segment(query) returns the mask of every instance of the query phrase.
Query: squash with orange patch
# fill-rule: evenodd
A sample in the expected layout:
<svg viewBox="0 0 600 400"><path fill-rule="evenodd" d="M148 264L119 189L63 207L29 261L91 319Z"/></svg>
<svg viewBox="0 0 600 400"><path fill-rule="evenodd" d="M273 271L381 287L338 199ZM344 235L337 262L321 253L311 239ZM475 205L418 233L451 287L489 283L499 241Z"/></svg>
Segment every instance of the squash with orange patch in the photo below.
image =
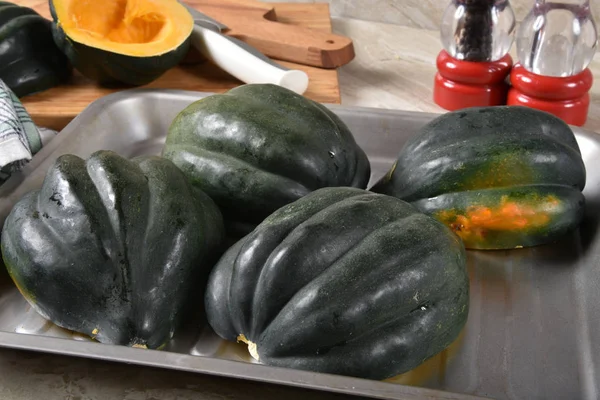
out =
<svg viewBox="0 0 600 400"><path fill-rule="evenodd" d="M53 37L56 44L66 55L77 70L87 77L103 85L123 84L136 86L150 83L183 60L189 50L190 38L194 23L191 14L176 0L49 0L50 10L54 21L53 28Z"/></svg>
<svg viewBox="0 0 600 400"><path fill-rule="evenodd" d="M475 107L447 113L430 122L405 144L391 170L370 189L375 192L391 195L412 203L423 212L433 216L451 228L465 242L465 247L473 249L506 249L533 246L555 241L576 228L583 218L585 199L582 193L586 179L586 171L575 136L567 124L549 113L521 106L498 106L494 107Z"/></svg>

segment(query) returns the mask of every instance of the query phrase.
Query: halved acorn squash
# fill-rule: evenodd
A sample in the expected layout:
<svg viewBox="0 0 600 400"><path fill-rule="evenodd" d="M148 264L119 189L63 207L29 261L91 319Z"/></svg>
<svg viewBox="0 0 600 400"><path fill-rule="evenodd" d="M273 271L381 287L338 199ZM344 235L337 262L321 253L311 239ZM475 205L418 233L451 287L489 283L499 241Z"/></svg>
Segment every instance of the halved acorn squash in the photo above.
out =
<svg viewBox="0 0 600 400"><path fill-rule="evenodd" d="M133 85L143 85L151 82L176 65L185 57L189 49L189 39L194 24L191 14L176 0L107 0L103 1L85 0L49 0L50 8L54 22L53 31L54 40L78 70L84 75L102 84L123 83Z"/></svg>

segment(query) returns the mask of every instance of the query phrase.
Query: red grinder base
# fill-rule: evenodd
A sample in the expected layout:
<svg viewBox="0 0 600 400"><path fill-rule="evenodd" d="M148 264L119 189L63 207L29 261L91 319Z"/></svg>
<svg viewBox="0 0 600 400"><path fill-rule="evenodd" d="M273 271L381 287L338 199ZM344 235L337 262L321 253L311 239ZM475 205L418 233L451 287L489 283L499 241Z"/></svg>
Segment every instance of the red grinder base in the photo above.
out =
<svg viewBox="0 0 600 400"><path fill-rule="evenodd" d="M506 99L509 86L506 79L510 73L513 63L511 56L507 54L502 59L492 62L482 62L462 61L453 58L443 49L438 55L436 62L438 71L435 77L433 95L435 103L447 110L451 111L468 107L501 105L506 104Z"/></svg>
<svg viewBox="0 0 600 400"><path fill-rule="evenodd" d="M538 75L527 70L521 65L517 63L512 70L510 77L512 87L509 91L507 105L518 105L530 107L551 113L571 125L580 126L584 125L587 119L590 100L589 92L593 83L593 76L590 70L586 69L577 75L566 77L553 77Z"/></svg>

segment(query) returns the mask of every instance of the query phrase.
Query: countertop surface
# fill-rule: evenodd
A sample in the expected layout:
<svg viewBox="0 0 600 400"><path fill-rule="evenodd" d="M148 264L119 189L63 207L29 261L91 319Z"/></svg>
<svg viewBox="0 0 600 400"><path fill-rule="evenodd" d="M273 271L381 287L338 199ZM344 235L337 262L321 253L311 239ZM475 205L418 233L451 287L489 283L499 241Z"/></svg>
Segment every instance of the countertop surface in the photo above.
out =
<svg viewBox="0 0 600 400"><path fill-rule="evenodd" d="M340 69L340 86L343 105L442 113L447 111L433 103L433 80L437 71L435 61L441 47L438 31L374 22L343 18L333 18L333 31L353 38L355 47L356 57L352 62ZM596 79L590 92L591 101L587 123L582 128L600 133L600 67L600 52L597 52L589 67ZM510 54L516 59L514 44Z"/></svg>
<svg viewBox="0 0 600 400"><path fill-rule="evenodd" d="M236 380L113 363L3 349L0 353L0 400L81 400L85 399L118 400L190 400L259 399L263 400L280 399L340 399L348 396L313 392L281 386L268 385ZM351 37L355 42L356 60L340 69L340 81L343 105L432 112L441 113L445 111L432 102L432 84L435 71L435 58L441 48L437 31L433 31L387 24L334 17L334 31ZM588 123L583 127L600 133L600 87L595 83L591 93L592 101ZM600 59L598 55L590 68L597 75L600 71Z"/></svg>

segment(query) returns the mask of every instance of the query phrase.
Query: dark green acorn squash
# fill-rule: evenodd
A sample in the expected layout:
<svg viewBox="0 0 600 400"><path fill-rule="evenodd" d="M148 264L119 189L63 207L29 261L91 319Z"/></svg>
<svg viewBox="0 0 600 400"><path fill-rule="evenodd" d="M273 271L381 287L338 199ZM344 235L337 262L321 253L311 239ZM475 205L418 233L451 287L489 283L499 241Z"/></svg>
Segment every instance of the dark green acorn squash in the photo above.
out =
<svg viewBox="0 0 600 400"><path fill-rule="evenodd" d="M248 232L275 210L319 188L337 186L366 188L370 177L370 164L364 151L358 146L346 125L332 112L322 105L280 86L268 84L248 84L233 89L223 94L212 95L191 104L176 117L169 129L163 155L179 166L194 184L208 194L220 207L226 221L227 231L238 237Z"/></svg>
<svg viewBox="0 0 600 400"><path fill-rule="evenodd" d="M0 79L14 92L17 97L21 97L46 90L63 83L69 79L72 72L72 68L67 58L54 43L52 39L52 23L38 14L33 9L8 2L0 1Z"/></svg>
<svg viewBox="0 0 600 400"><path fill-rule="evenodd" d="M155 80L184 59L190 47L190 37L194 24L191 14L176 0L105 0L99 1L59 0L49 0L50 10L54 21L52 33L55 43L67 56L75 68L85 76L103 85L145 85Z"/></svg>
<svg viewBox="0 0 600 400"><path fill-rule="evenodd" d="M435 217L453 229L463 240L467 248L480 249L507 249L538 245L556 240L579 225L583 217L585 202L582 192L586 181L586 171L575 136L567 124L551 114L530 108L517 106L497 106L472 108L446 113L433 120L407 142L390 171L372 187L372 191L395 196L411 203L424 212Z"/></svg>
<svg viewBox="0 0 600 400"><path fill-rule="evenodd" d="M269 365L381 380L410 370L446 348L457 338L467 319L469 304L469 287L464 246L458 237L442 224L399 199L354 188L321 188L280 209L267 218L252 232L226 251L211 273L206 291L205 306L209 323L217 334L226 340L246 342L253 357Z"/></svg>
<svg viewBox="0 0 600 400"><path fill-rule="evenodd" d="M190 185L179 169L170 161L157 157L139 157L129 161L110 151L99 151L85 161L73 155L62 155L48 172L41 189L25 195L14 207L5 222L2 234L2 255L9 273L19 290L36 311L59 326L88 335L103 343L159 349L169 341L185 316L195 293L201 293L224 238L224 228L219 210L209 197Z"/></svg>

